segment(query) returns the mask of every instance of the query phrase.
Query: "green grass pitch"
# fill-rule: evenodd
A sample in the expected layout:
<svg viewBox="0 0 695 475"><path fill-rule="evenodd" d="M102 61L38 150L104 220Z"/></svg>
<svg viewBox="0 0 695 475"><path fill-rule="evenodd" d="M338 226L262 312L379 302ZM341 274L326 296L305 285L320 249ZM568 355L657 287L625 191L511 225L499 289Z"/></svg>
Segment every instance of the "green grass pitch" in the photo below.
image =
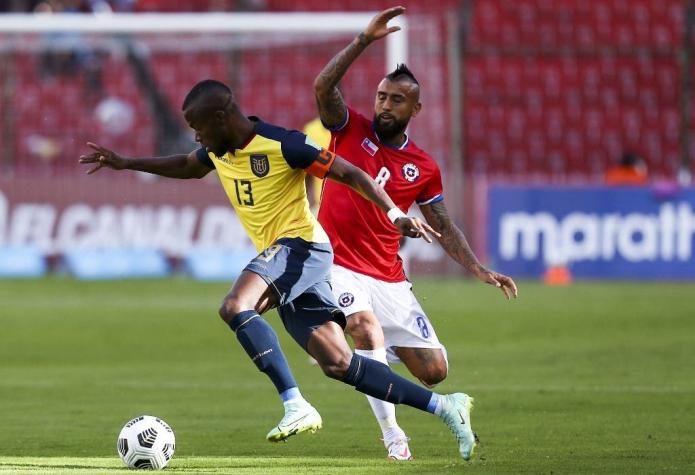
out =
<svg viewBox="0 0 695 475"><path fill-rule="evenodd" d="M341 383L327 379L286 334L274 313L268 316L279 335L304 395L321 411L325 427L315 435L304 434L276 446L265 441L265 433L282 417L282 406L269 381L250 362L227 327L216 317L217 307L228 286L177 279L154 281L80 282L62 278L0 282L0 473L125 473L115 450L116 435L127 420L142 413L163 417L176 430L177 452L167 472L256 474L331 473L691 473L695 468L695 288L692 284L578 283L564 289L521 281L519 300L508 302L497 289L467 280L417 280L414 288L449 351L450 375L437 389L441 392L465 391L477 398L472 422L482 441L472 462L461 461L449 430L436 418L407 407L398 408L399 420L411 439L414 462L396 464L388 462L365 397Z"/></svg>

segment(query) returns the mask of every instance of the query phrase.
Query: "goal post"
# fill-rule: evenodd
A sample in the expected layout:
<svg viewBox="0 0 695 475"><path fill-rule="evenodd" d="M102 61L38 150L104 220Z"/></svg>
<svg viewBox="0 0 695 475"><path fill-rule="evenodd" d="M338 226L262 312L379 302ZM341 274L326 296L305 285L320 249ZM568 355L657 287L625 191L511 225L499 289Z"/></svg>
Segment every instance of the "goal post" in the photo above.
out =
<svg viewBox="0 0 695 475"><path fill-rule="evenodd" d="M0 15L0 34L53 33L140 34L153 33L304 33L308 32L327 33L360 33L373 17L376 12L306 13L166 13L64 14L14 14ZM407 29L407 18L402 15L391 20L390 25L401 27L401 34L386 36L386 70L390 70L394 64L406 62L408 50Z"/></svg>

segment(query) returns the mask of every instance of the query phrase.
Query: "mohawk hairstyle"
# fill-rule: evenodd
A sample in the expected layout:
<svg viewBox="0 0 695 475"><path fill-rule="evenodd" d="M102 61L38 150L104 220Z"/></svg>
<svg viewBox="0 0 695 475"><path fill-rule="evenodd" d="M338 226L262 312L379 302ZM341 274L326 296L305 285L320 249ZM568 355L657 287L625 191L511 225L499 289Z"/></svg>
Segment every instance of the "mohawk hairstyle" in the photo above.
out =
<svg viewBox="0 0 695 475"><path fill-rule="evenodd" d="M394 81L404 76L408 78L417 85L419 85L419 83L412 72L408 68L405 64L398 64L396 69L384 77L390 80Z"/></svg>
<svg viewBox="0 0 695 475"><path fill-rule="evenodd" d="M211 79L207 79L199 82L189 91L184 100L182 106L182 110L184 110L190 106L194 101L200 97L213 92L228 93L226 94L232 95L231 89L223 83L219 81Z"/></svg>

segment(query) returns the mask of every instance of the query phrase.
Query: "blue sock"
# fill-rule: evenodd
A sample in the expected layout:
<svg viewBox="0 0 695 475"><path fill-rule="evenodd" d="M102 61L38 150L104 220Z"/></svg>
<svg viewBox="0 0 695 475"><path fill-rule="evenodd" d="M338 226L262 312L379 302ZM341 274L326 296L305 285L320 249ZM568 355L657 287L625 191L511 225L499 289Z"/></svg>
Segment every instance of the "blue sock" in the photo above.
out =
<svg viewBox="0 0 695 475"><path fill-rule="evenodd" d="M379 399L395 404L404 404L427 412L434 393L396 374L385 364L353 353L350 365L342 381L353 386L359 391Z"/></svg>
<svg viewBox="0 0 695 475"><path fill-rule="evenodd" d="M301 393L297 387L292 387L280 393L280 396L284 403L285 402L286 402L293 399L300 398L302 397Z"/></svg>
<svg viewBox="0 0 695 475"><path fill-rule="evenodd" d="M246 352L259 369L269 377L281 395L286 393L292 388L298 388L284 354L281 348L276 334L270 325L253 310L241 312L233 317L229 323L230 328L235 332L237 338Z"/></svg>
<svg viewBox="0 0 695 475"><path fill-rule="evenodd" d="M438 415L440 415L442 407L441 400L441 396L436 393L432 393L432 396L425 411Z"/></svg>

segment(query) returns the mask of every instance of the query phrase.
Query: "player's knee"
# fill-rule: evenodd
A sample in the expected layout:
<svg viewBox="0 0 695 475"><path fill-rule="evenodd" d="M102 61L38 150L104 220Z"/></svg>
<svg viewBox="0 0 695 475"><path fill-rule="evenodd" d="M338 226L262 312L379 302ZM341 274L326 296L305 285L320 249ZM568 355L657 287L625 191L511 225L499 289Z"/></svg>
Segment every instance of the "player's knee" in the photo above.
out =
<svg viewBox="0 0 695 475"><path fill-rule="evenodd" d="M352 354L346 355L346 353L325 358L321 361L317 361L325 375L333 379L342 380L346 373L350 365Z"/></svg>
<svg viewBox="0 0 695 475"><path fill-rule="evenodd" d="M426 386L429 388L432 388L446 379L448 372L448 367L444 364L436 365L429 367L420 375L418 375L418 379Z"/></svg>
<svg viewBox="0 0 695 475"><path fill-rule="evenodd" d="M231 297L225 299L219 309L218 313L222 320L228 323L239 313L245 310L248 310L238 299Z"/></svg>
<svg viewBox="0 0 695 475"><path fill-rule="evenodd" d="M381 327L376 319L373 315L358 313L348 317L347 331L355 343L356 347L363 349L372 349L380 347L384 345L383 333Z"/></svg>

